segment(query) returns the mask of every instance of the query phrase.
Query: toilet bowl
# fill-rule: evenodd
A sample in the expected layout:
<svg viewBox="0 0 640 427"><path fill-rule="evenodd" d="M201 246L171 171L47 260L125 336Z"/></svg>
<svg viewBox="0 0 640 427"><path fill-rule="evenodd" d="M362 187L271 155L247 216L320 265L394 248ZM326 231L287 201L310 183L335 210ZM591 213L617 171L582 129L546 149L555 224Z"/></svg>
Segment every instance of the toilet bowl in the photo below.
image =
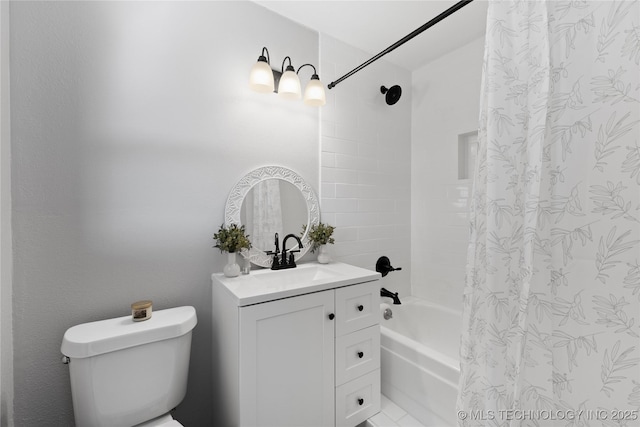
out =
<svg viewBox="0 0 640 427"><path fill-rule="evenodd" d="M183 399L186 393L192 333L197 321L195 309L189 306L154 311L150 319L135 323L130 316L126 316L78 325L68 329L64 334L61 350L69 367L75 422L78 427L160 427L177 427L182 425L169 414Z"/></svg>
<svg viewBox="0 0 640 427"><path fill-rule="evenodd" d="M183 427L183 425L177 421L169 414L164 414L164 415L149 421L144 422L133 427Z"/></svg>

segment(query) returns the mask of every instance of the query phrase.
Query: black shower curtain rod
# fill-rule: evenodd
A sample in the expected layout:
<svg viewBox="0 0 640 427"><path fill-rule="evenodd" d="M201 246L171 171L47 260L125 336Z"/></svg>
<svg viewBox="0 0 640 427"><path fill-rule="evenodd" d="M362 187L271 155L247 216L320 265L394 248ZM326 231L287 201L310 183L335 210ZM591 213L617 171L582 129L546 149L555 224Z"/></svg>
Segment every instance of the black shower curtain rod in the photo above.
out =
<svg viewBox="0 0 640 427"><path fill-rule="evenodd" d="M406 36L379 53L362 64L328 85L328 89L331 89L344 80L395 49L418 35L424 31L447 17L473 1L474 0L464 0L457 3Z"/></svg>

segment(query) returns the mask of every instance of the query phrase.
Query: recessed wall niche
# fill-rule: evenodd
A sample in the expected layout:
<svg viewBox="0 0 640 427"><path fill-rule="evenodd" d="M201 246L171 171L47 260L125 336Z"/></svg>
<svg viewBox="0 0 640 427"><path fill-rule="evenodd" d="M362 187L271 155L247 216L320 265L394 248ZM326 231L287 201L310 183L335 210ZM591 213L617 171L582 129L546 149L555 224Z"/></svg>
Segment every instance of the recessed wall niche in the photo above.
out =
<svg viewBox="0 0 640 427"><path fill-rule="evenodd" d="M474 131L472 132L464 133L458 135L458 179L468 179L472 178L474 170L477 151L478 131Z"/></svg>

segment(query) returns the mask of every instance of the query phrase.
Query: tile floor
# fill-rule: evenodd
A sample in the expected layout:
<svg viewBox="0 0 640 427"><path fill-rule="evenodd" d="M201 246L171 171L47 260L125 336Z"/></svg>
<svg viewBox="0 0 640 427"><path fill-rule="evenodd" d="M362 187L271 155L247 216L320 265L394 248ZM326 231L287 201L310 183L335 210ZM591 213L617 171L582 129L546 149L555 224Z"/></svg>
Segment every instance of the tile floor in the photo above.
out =
<svg viewBox="0 0 640 427"><path fill-rule="evenodd" d="M358 427L426 427L393 402L383 395L381 395L381 412L377 414Z"/></svg>

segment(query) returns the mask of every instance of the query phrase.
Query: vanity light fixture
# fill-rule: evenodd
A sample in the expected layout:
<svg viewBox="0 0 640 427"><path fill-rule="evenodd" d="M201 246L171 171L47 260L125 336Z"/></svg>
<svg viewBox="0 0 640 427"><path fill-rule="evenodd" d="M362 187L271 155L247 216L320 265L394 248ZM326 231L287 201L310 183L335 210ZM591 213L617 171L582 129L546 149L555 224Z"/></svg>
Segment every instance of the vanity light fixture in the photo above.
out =
<svg viewBox="0 0 640 427"><path fill-rule="evenodd" d="M309 82L305 87L304 100L304 104L312 106L321 106L326 104L326 98L324 88L320 80L315 67L311 64L305 64L298 68L296 73L290 57L286 56L283 61L280 71L271 68L269 53L267 48L263 47L262 52L257 61L250 70L249 85L252 90L263 93L275 92L285 99L301 99L301 86L298 74L303 67L308 66L313 67L313 73ZM288 60L288 66L284 66Z"/></svg>

